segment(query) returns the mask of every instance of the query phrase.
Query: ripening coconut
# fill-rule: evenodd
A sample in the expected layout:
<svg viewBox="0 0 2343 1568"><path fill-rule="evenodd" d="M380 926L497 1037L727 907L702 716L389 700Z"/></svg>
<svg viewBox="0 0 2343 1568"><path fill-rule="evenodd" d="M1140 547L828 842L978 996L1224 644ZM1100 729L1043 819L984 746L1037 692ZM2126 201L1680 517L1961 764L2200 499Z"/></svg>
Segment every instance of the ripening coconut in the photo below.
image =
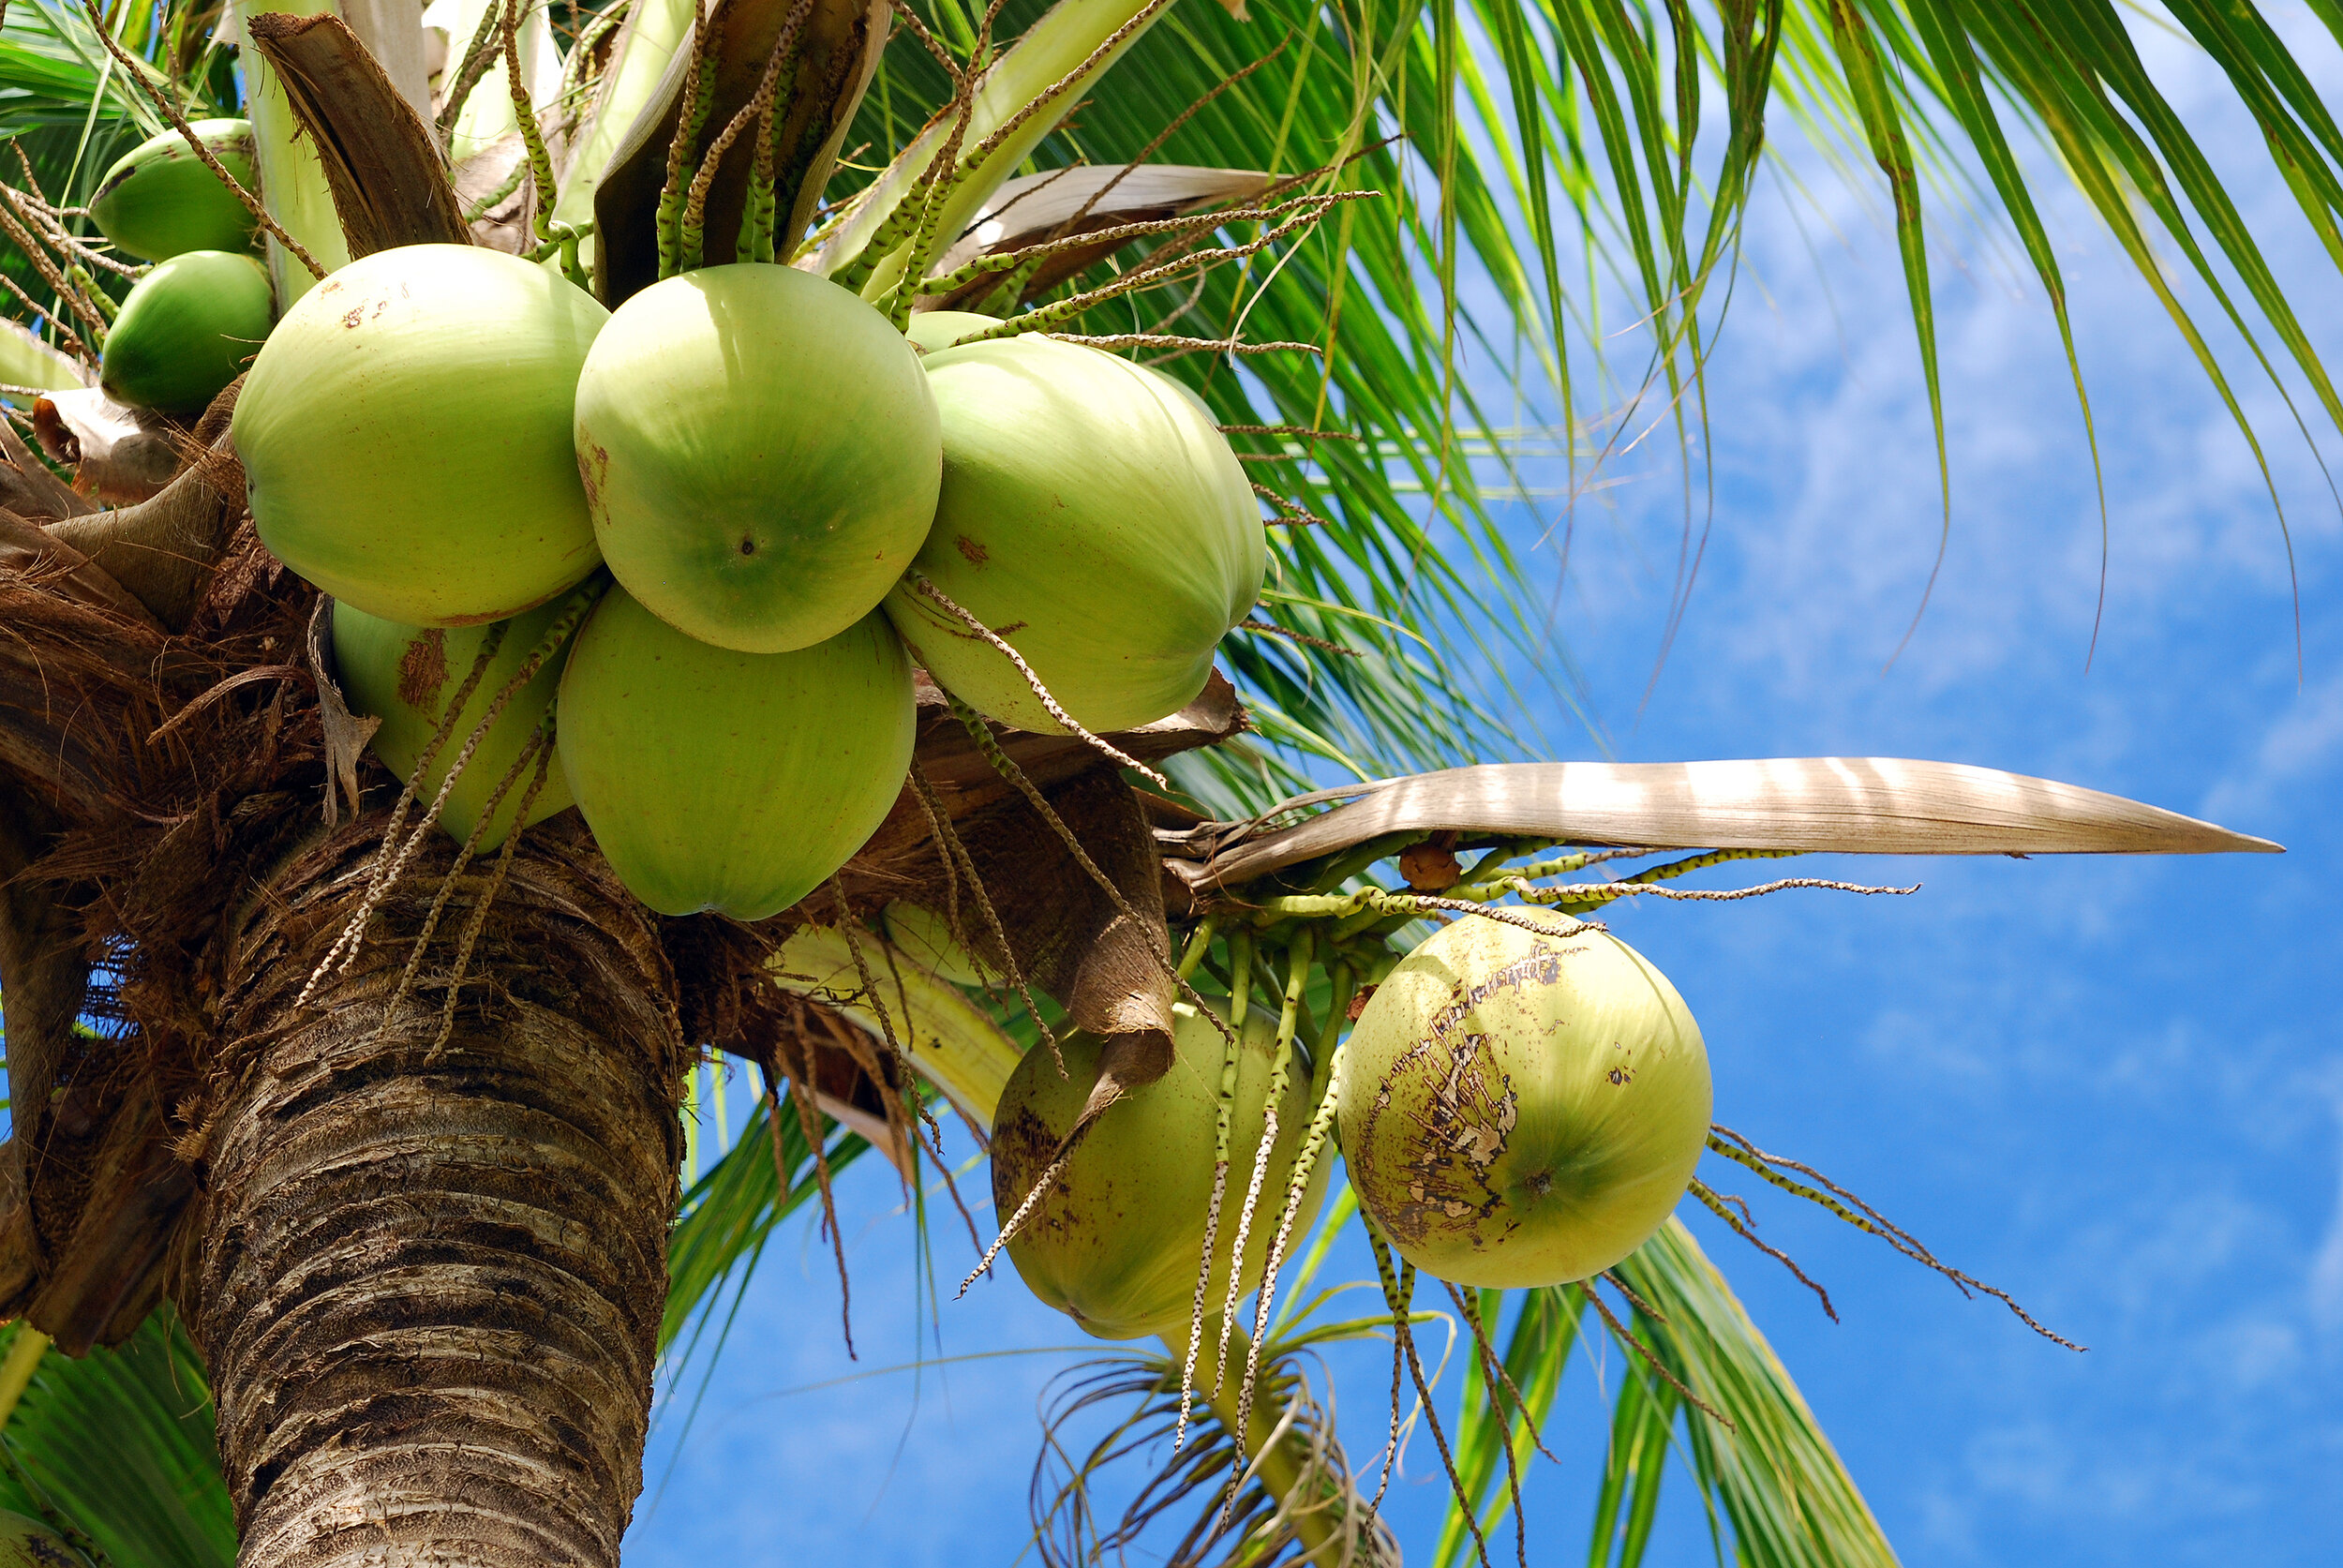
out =
<svg viewBox="0 0 2343 1568"><path fill-rule="evenodd" d="M865 844L900 795L911 758L915 724L912 677L900 641L875 613L811 649L754 655L702 643L669 627L620 588L610 590L575 641L560 690L558 751L571 791L606 859L630 890L656 911L676 917L711 909L747 921L768 918L813 892Z"/></svg>
<svg viewBox="0 0 2343 1568"><path fill-rule="evenodd" d="M142 260L161 261L195 250L251 250L257 221L247 207L211 172L174 127L143 142L110 166L89 202L90 215L102 233L118 248ZM247 190L254 188L252 127L247 120L222 118L194 121L190 127L197 138Z"/></svg>
<svg viewBox="0 0 2343 1568"><path fill-rule="evenodd" d="M706 267L667 279L625 300L588 356L577 388L575 443L602 553L622 587L670 625L716 646L763 654L808 647L842 633L871 612L916 554L933 516L941 460L936 412L915 352L881 314L847 290L795 268L755 263Z"/></svg>
<svg viewBox="0 0 2343 1568"><path fill-rule="evenodd" d="M273 294L266 270L248 254L204 249L185 251L158 264L132 287L108 334L102 350L100 383L108 397L132 407L181 412L199 411L249 365L270 333L274 312Z"/></svg>
<svg viewBox="0 0 2343 1568"><path fill-rule="evenodd" d="M1629 1255L1663 1223L1687 1187L1710 1127L1711 1085L1702 1035L1669 980L1623 942L1596 930L1547 936L1483 918L1467 918L1441 930L1401 962L1367 1002L1347 1043L1338 1110L1339 1139L1358 1200L1407 1259L1428 1273L1458 1284L1504 1289L1587 1279Z"/></svg>
<svg viewBox="0 0 2343 1568"><path fill-rule="evenodd" d="M578 368L608 313L590 296L551 271L485 246L425 245L374 252L321 281L286 313L254 365L233 412L233 440L247 476L250 507L262 542L304 577L339 600L402 624L446 627L508 619L575 586L600 562L569 436Z"/></svg>
<svg viewBox="0 0 2343 1568"><path fill-rule="evenodd" d="M1067 1167L1007 1247L1020 1277L1039 1299L1068 1313L1088 1334L1113 1340L1157 1335L1183 1340L1188 1331L1210 1202L1225 1038L1210 1019L1183 1003L1175 1008L1174 1059L1165 1076L1127 1093L1101 1114L1067 1157ZM1047 1049L1029 1050L1010 1078L995 1113L992 1153L994 1202L1003 1217L1014 1214L1037 1183L1097 1083L1102 1041L1085 1033L1063 1038L1064 1078ZM1276 1048L1275 1022L1256 1013L1244 1027L1231 1149L1231 1192L1224 1201L1206 1299L1210 1311L1224 1304L1243 1189L1261 1144ZM1289 1079L1263 1189L1272 1216L1279 1211L1310 1117L1308 1074L1298 1062ZM1239 1294L1257 1288L1276 1225L1257 1219L1247 1234ZM1327 1183L1327 1162L1314 1168L1294 1225L1298 1235L1313 1223Z"/></svg>
<svg viewBox="0 0 2343 1568"><path fill-rule="evenodd" d="M944 426L945 472L934 524L914 569L1017 649L1067 714L1097 732L1146 724L1178 710L1203 688L1218 640L1257 601L1266 562L1262 522L1246 477L1210 413L1191 393L1157 373L1090 348L1028 336L947 348L924 360ZM1032 732L1059 729L1008 658L906 581L888 595L887 611L937 681L987 715Z"/></svg>
<svg viewBox="0 0 2343 1568"><path fill-rule="evenodd" d="M490 628L419 628L390 622L337 601L333 609L332 634L340 683L353 711L382 720L369 745L397 779L408 780L467 678ZM540 724L559 688L562 661L558 650L530 681L513 694L458 777L441 812L440 825L460 842L468 840L492 795ZM563 609L559 602L515 618L418 788L422 809L427 809L473 730ZM478 847L493 849L509 834L534 771L533 760L510 785ZM522 826L544 820L573 804L561 768L552 766Z"/></svg>

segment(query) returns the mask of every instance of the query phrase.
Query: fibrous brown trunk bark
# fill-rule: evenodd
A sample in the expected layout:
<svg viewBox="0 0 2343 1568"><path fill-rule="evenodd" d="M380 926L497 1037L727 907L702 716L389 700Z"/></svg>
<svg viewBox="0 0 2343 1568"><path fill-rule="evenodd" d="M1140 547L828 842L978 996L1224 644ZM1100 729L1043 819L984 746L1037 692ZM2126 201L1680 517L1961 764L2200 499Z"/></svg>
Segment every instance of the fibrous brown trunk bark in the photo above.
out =
<svg viewBox="0 0 2343 1568"><path fill-rule="evenodd" d="M379 915L354 963L297 1009L295 997L361 898L379 813L291 858L231 931L219 1083L195 1143L206 1193L196 1247L176 1288L207 1352L223 1461L250 1568L399 1563L614 1566L639 1481L681 1142L676 1102L685 1053L675 1023L673 980L648 918L624 894L581 831L533 830L489 910L449 1038L435 1049L455 948L494 867L478 865L459 882L411 995L391 1008L410 943L450 856L436 841Z"/></svg>

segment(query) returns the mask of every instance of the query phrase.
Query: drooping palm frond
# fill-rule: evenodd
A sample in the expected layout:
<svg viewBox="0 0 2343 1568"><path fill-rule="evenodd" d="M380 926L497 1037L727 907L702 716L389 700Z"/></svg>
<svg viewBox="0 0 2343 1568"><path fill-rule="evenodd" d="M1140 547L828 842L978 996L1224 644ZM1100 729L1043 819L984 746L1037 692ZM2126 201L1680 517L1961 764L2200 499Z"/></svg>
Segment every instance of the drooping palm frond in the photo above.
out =
<svg viewBox="0 0 2343 1568"><path fill-rule="evenodd" d="M1643 1561L1669 1460L1679 1460L1699 1487L1718 1538L1718 1559L1759 1568L1891 1568L1897 1560L1868 1506L1788 1373L1712 1263L1679 1222L1672 1220L1614 1271L1641 1302L1624 1302L1617 1329L1592 1318L1580 1285L1518 1293L1494 1399L1487 1377L1469 1356L1456 1431L1457 1469L1484 1536L1493 1539L1511 1512L1503 1434L1511 1434L1512 1466L1524 1469L1537 1458L1535 1428L1545 1421L1583 1332L1609 1334L1619 1358L1608 1447L1596 1495L1589 1562L1629 1568ZM1444 1568L1470 1561L1471 1541L1461 1501L1453 1502L1432 1561ZM1476 1306L1485 1322L1497 1326L1507 1292L1481 1292ZM1689 1407L1671 1378L1709 1409ZM1622 1328L1641 1345L1621 1342Z"/></svg>
<svg viewBox="0 0 2343 1568"><path fill-rule="evenodd" d="M118 1350L96 1350L79 1360L54 1353L42 1356L0 1434L0 1508L38 1518L115 1568L226 1568L235 1561L236 1544L231 1503L219 1472L210 1393L201 1358L172 1312L159 1309ZM0 1327L0 1354L15 1347L27 1329L20 1322Z"/></svg>

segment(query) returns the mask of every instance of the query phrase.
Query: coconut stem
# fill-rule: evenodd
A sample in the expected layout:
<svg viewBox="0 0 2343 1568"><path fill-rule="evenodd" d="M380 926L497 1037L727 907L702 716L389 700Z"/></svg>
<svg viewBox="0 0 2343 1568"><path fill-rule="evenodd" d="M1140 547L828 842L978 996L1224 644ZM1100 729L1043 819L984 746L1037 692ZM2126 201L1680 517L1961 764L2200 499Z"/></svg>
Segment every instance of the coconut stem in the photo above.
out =
<svg viewBox="0 0 2343 1568"><path fill-rule="evenodd" d="M436 131L443 148L452 153L454 127L469 97L494 63L506 7L493 4L484 9L479 22L467 46L438 116Z"/></svg>
<svg viewBox="0 0 2343 1568"><path fill-rule="evenodd" d="M1231 1155L1233 1115L1241 1068L1241 1049L1249 992L1253 933L1242 926L1230 936L1231 979L1229 1019L1217 1092L1214 1170L1192 1308L1189 1339L1183 1369L1181 1413L1175 1430L1175 1454L1182 1444L1192 1406L1195 1368L1203 1335L1205 1310ZM1223 1317L1218 1366L1225 1369L1230 1314ZM1212 1392L1219 1396L1224 1381L1216 1369ZM1232 1276L1238 1265L1231 1260Z"/></svg>
<svg viewBox="0 0 2343 1568"><path fill-rule="evenodd" d="M1381 1288L1393 1314L1393 1330L1417 1393L1418 1403L1434 1438L1460 1513L1471 1534L1481 1568L1491 1568L1485 1537L1475 1507L1461 1480L1445 1433L1440 1424L1413 1337L1410 1311L1416 1271L1415 1266L1402 1259L1395 1277L1389 1247L1370 1217L1363 1215L1364 1228L1374 1254Z"/></svg>
<svg viewBox="0 0 2343 1568"><path fill-rule="evenodd" d="M703 263L707 202L723 161L739 137L750 125L769 126L782 68L793 56L803 22L811 8L812 0L797 0L783 22L752 98L728 120L704 157L690 185L679 227L677 271L695 270ZM742 217L742 244L748 244L757 204L753 191Z"/></svg>
<svg viewBox="0 0 2343 1568"><path fill-rule="evenodd" d="M508 0L502 36L510 95L534 187L531 227L543 245L559 247L563 274L575 286L590 290L591 285L578 259L577 246L583 233L575 226L551 217L559 194L548 153L524 81L517 38L523 0Z"/></svg>
<svg viewBox="0 0 2343 1568"><path fill-rule="evenodd" d="M695 0L693 42L677 127L669 145L665 176L655 212L658 238L658 276L662 280L678 273L681 217L685 191L684 168L696 152L707 119L711 112L717 58L707 43L710 13L703 0Z"/></svg>
<svg viewBox="0 0 2343 1568"><path fill-rule="evenodd" d="M1276 1055L1267 1094L1262 1128L1231 1251L1228 1298L1224 1311L1220 1366L1216 1373L1216 1390L1224 1378L1228 1339L1240 1300L1242 1269L1253 1220L1279 1130L1281 1106L1288 1086L1302 999L1309 978L1314 946L1311 930L1304 926L1289 951L1288 978L1282 1000ZM1258 1340L1256 1337L1239 1389L1240 1429L1250 1411L1258 1366ZM1256 1336L1269 1310L1270 1288L1265 1267L1256 1304Z"/></svg>

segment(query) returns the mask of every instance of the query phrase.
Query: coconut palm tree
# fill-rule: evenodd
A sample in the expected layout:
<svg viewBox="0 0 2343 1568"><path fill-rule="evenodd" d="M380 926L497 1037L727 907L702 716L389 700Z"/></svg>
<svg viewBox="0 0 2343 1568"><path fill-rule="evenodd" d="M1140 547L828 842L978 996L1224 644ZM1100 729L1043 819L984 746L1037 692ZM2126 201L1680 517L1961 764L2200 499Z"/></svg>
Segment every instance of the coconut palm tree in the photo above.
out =
<svg viewBox="0 0 2343 1568"><path fill-rule="evenodd" d="M0 1272L2 1504L114 1562L613 1561L638 1486L653 1366L724 1282L875 1146L917 1189L948 1106L982 1137L1014 1064L1068 1024L1109 1041L1097 1106L1144 1086L1181 991L1277 1017L1277 1049L1307 1071L1322 1145L1347 1008L1426 920L1580 917L1728 861L1815 850L1894 853L2192 852L2264 846L2206 825L2044 781L1925 764L1778 762L1640 768L1476 764L1520 753L1505 672L1540 649L1499 503L1509 453L1465 375L1470 348L1533 367L1560 429L1709 419L1699 371L1730 298L1737 238L1771 119L1874 165L1892 202L1918 354L1936 397L1923 177L1962 179L2012 225L2066 334L2064 285L2016 147L2044 138L2239 413L2161 249L2213 299L2257 373L2307 388L2305 425L2343 413L2256 242L2105 0L1321 6L1290 0L621 0L606 7L15 1L0 36L9 423L0 431L0 985L13 1095ZM90 383L138 268L99 238L87 208L110 164L152 139L242 111L248 181L212 157L263 231L280 309L375 252L422 243L485 246L543 260L612 306L703 260L789 262L856 291L902 327L938 309L990 316L1157 364L1213 410L1260 489L1275 566L1258 607L1220 646L1225 674L1179 714L1106 738L1014 731L923 687L912 775L884 826L820 891L768 921L656 915L630 893L574 813L491 853L441 832L367 747L376 715L352 712L329 635L331 605L261 544L229 426L232 385L205 411L157 415ZM1671 1224L1599 1280L1449 1293L1480 1345L1438 1442L1457 1495L1443 1561L1507 1508L1574 1336L1608 1334L1630 1350L1598 1516L1638 1555L1673 1435L1749 1561L1879 1562L1891 1552L1799 1395L1688 1232ZM1088 1516L1080 1501L1093 1460L1043 1489L1042 1535L1061 1557L1167 1527L1182 1559L1370 1561L1396 1555L1303 1374L1314 1338L1388 1334L1427 1415L1412 1267L1338 1197L1323 1224L1363 1224L1382 1260L1387 1310L1370 1324L1276 1314L1308 1301L1323 1256L1239 1167L1215 1185L1274 1259L1252 1313L1197 1295L1196 1322L1075 1400L1120 1403L1127 1433L1194 1420L1124 1519ZM2252 6L2167 0L2163 14L2221 65L2302 208L2336 250L2343 133ZM765 1098L755 1118L688 1192L679 1108L709 1053L751 1064ZM1719 1133L1720 1154L1930 1262L1927 1249L1820 1179ZM1691 851L1621 880L1569 880L1614 855ZM974 967L951 972L899 912L926 910ZM1632 378L1607 350L1611 320L1635 324L1646 360Z"/></svg>

